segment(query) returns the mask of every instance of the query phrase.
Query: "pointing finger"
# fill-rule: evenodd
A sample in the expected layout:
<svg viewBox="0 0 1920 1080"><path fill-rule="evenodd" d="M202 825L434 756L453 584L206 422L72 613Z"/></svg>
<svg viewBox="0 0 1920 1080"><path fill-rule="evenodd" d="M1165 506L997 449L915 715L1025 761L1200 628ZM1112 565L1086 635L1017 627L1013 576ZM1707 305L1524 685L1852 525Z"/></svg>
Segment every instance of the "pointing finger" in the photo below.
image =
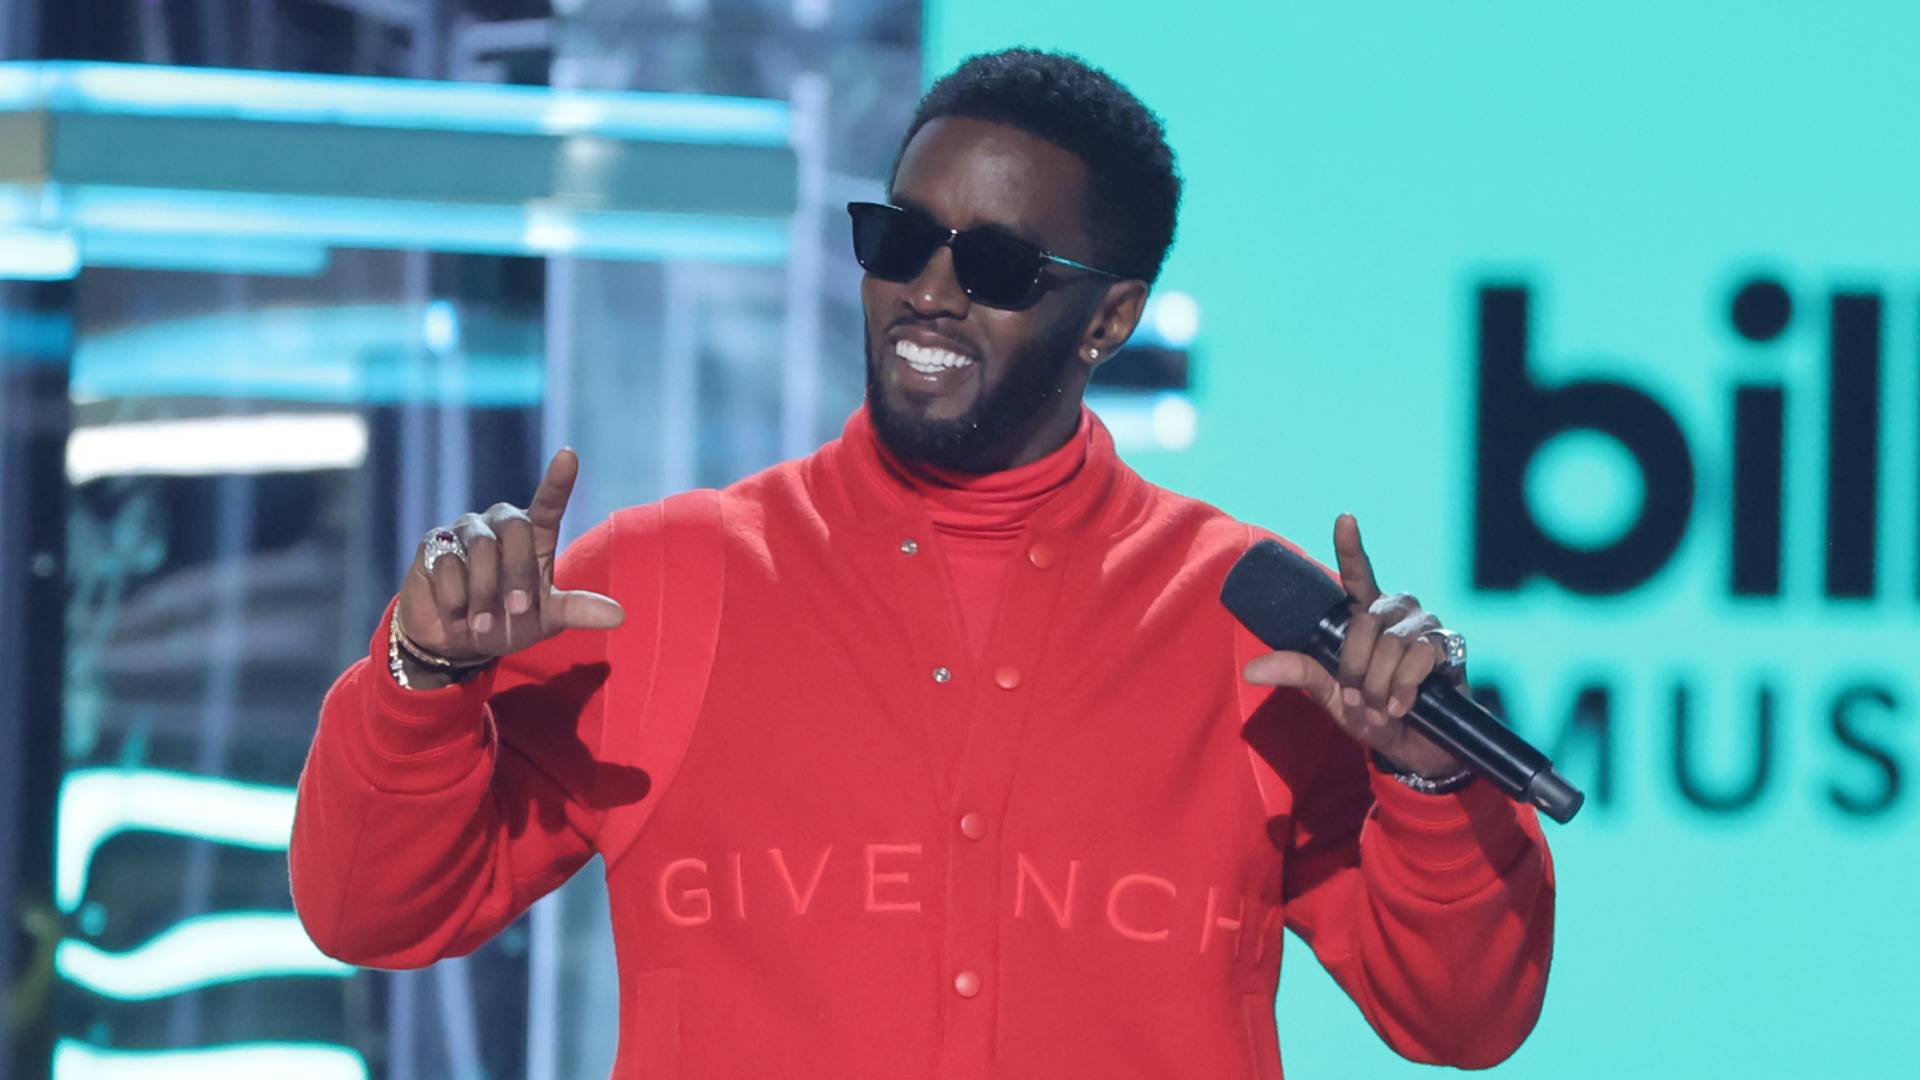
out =
<svg viewBox="0 0 1920 1080"><path fill-rule="evenodd" d="M540 554L551 554L556 546L560 525L578 475L579 461L577 454L570 448L562 448L553 458L527 510L527 516L534 526L538 540L537 547Z"/></svg>
<svg viewBox="0 0 1920 1080"><path fill-rule="evenodd" d="M1364 607L1369 606L1380 597L1381 591L1376 582L1370 560L1364 551L1357 520L1352 514L1341 514L1336 521L1334 540L1342 582L1347 592Z"/></svg>

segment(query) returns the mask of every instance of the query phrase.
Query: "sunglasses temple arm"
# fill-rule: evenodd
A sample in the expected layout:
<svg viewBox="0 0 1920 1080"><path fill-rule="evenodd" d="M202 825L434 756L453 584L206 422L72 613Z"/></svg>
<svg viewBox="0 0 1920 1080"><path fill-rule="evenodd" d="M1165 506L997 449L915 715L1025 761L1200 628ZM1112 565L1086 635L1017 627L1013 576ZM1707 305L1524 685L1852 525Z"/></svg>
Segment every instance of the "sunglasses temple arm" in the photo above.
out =
<svg viewBox="0 0 1920 1080"><path fill-rule="evenodd" d="M1117 280L1124 280L1126 275L1096 267L1067 258L1049 253L1044 253L1044 259L1075 269L1100 275Z"/></svg>

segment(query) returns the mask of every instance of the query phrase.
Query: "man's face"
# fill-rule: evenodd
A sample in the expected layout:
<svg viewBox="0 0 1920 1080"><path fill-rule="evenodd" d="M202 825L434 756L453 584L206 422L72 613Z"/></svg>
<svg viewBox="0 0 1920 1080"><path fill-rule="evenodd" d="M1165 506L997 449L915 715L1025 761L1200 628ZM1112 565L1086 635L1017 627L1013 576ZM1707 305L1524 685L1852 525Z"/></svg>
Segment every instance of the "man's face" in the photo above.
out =
<svg viewBox="0 0 1920 1080"><path fill-rule="evenodd" d="M880 436L900 456L980 473L1027 463L1060 444L1073 430L1090 367L1077 354L1078 343L1100 303L1105 279L1069 270L1056 282L1045 282L1039 301L1019 312L989 307L970 299L956 280L950 248L942 247L912 281L894 283L869 275L863 281L870 410ZM1066 258L1094 261L1081 212L1086 166L1071 152L1006 125L950 116L927 123L904 149L892 190L891 201L957 230L991 225Z"/></svg>

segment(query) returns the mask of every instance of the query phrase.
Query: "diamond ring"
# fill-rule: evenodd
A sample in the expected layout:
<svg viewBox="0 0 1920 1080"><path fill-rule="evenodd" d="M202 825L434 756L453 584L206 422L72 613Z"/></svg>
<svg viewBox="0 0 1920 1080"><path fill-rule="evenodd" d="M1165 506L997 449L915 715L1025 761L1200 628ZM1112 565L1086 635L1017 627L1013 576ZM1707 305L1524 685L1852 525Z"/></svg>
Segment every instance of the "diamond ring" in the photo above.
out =
<svg viewBox="0 0 1920 1080"><path fill-rule="evenodd" d="M1463 635L1453 630L1438 628L1421 635L1431 643L1437 653L1435 672L1456 673L1463 668L1467 658L1467 644Z"/></svg>
<svg viewBox="0 0 1920 1080"><path fill-rule="evenodd" d="M457 534L451 529L442 527L430 531L424 539L423 568L430 575L438 558L444 555L452 555L464 562L467 554L464 545Z"/></svg>

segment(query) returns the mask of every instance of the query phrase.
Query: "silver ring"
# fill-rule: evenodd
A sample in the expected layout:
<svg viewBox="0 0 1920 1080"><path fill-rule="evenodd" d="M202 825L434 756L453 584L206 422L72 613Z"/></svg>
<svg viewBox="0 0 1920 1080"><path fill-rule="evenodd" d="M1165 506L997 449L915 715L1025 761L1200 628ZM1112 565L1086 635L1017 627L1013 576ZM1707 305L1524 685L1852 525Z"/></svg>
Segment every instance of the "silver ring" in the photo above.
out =
<svg viewBox="0 0 1920 1080"><path fill-rule="evenodd" d="M467 552L457 533L451 529L442 527L431 530L424 539L423 563L424 572L431 574L438 558L444 555L452 555L458 558L464 563L467 557Z"/></svg>
<svg viewBox="0 0 1920 1080"><path fill-rule="evenodd" d="M1432 643L1437 655L1435 671L1449 673L1456 672L1464 667L1468 653L1466 639L1458 632L1443 627L1425 632L1422 637Z"/></svg>

